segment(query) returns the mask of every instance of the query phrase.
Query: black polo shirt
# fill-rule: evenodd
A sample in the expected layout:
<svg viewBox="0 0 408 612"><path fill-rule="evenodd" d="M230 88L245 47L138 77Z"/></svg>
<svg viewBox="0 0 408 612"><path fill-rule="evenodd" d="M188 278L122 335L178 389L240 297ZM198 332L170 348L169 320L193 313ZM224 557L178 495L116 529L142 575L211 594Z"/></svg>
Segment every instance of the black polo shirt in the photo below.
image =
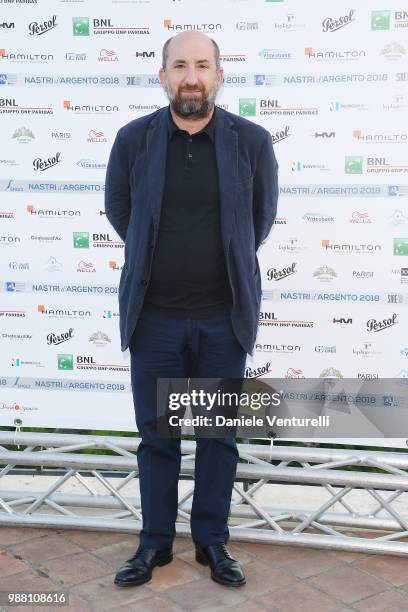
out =
<svg viewBox="0 0 408 612"><path fill-rule="evenodd" d="M209 123L199 132L191 135L186 131L178 129L168 109L168 141L165 183L157 245L154 252L149 284L144 303L146 310L171 317L200 319L231 311L232 297L225 261L221 236L218 178L214 143L215 139L215 128L214 121L216 109Z"/></svg>

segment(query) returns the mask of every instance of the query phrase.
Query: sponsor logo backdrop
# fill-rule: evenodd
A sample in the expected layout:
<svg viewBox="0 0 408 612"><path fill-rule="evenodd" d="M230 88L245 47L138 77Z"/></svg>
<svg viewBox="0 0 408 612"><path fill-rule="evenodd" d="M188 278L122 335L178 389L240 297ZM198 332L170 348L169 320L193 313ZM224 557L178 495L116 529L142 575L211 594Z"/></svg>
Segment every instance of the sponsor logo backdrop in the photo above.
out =
<svg viewBox="0 0 408 612"><path fill-rule="evenodd" d="M3 144L0 162L0 277L1 425L135 430L129 375L129 355L119 350L117 288L123 264L123 244L107 222L103 208L104 179L108 155L118 128L128 121L168 104L157 77L162 45L169 36L191 28L213 35L221 47L225 79L218 105L263 126L271 133L279 165L280 193L278 216L268 241L259 252L264 292L256 350L247 363L247 377L408 378L408 169L406 116L408 108L407 36L408 14L405 3L397 1L382 9L370 1L306 4L298 0L229 0L101 2L54 2L52 7L44 0L1 0L0 105Z"/></svg>

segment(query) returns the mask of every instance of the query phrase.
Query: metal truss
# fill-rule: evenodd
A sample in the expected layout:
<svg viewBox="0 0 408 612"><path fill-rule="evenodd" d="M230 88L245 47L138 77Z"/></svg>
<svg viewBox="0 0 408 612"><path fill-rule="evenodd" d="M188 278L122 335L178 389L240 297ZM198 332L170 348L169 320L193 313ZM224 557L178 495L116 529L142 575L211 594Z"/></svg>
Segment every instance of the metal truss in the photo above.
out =
<svg viewBox="0 0 408 612"><path fill-rule="evenodd" d="M268 446L260 444L239 444L240 455L230 512L230 539L253 542L408 556L408 455L403 453L287 446ZM138 476L136 453L140 438L60 434L0 432L0 525L49 527L138 533L142 525L140 498L127 496L123 488ZM52 468L59 468L52 485L40 492L13 491L2 488L2 479L16 466L41 467L52 475ZM189 480L188 489L179 500L177 535L189 537L190 532L189 522L193 489L195 441L181 441L182 457L180 479ZM306 499L311 486L317 487L319 501L311 508L277 508L262 502L262 497L274 498L274 487L285 482L287 487L304 485ZM71 479L76 479L84 493L70 493L59 491ZM110 450L112 454L79 454L83 449ZM17 444L25 448L18 451L7 450L4 446ZM42 475L38 470L32 479L41 482ZM357 491L360 502L352 500Z"/></svg>

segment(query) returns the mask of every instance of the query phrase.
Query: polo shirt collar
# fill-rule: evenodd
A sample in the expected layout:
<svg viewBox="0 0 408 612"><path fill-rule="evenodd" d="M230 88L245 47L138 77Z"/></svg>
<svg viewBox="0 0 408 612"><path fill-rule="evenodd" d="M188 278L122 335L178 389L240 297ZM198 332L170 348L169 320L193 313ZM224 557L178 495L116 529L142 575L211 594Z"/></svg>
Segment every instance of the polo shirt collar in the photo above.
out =
<svg viewBox="0 0 408 612"><path fill-rule="evenodd" d="M215 133L215 121L216 107L215 105L213 114L210 121L206 125L200 132L195 133L194 136L198 134L206 133L209 137L212 143L214 143ZM175 132L179 130L178 126L175 123L171 114L170 110L170 106L168 106L168 137L170 141Z"/></svg>

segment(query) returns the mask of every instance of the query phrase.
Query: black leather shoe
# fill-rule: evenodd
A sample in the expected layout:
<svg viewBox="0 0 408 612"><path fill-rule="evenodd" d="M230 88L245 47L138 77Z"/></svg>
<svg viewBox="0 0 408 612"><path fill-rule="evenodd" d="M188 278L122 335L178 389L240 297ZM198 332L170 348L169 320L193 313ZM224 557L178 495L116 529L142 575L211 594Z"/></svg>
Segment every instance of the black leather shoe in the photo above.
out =
<svg viewBox="0 0 408 612"><path fill-rule="evenodd" d="M227 586L241 586L246 583L245 576L238 561L232 558L223 542L205 547L201 547L196 544L196 561L204 565L209 565L211 569L211 578L218 583Z"/></svg>
<svg viewBox="0 0 408 612"><path fill-rule="evenodd" d="M114 583L119 586L133 586L140 585L149 581L152 577L152 571L155 566L163 566L171 562L173 559L172 547L160 550L152 548L145 548L140 545L135 554L129 559L125 563L118 571L115 577Z"/></svg>

